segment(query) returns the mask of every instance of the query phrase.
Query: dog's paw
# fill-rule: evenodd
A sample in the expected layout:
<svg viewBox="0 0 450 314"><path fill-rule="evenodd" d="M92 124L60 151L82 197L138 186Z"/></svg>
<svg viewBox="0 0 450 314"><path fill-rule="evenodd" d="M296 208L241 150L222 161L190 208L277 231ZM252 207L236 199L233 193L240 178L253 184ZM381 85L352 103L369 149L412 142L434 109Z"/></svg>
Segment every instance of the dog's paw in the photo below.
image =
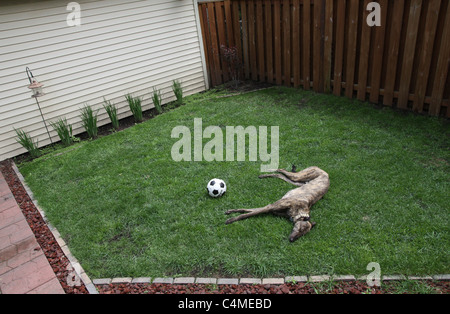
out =
<svg viewBox="0 0 450 314"><path fill-rule="evenodd" d="M309 221L310 219L310 215L307 213L302 213L299 215L301 220L304 221Z"/></svg>
<svg viewBox="0 0 450 314"><path fill-rule="evenodd" d="M227 225L232 223L236 221L236 219L232 218L228 219L225 223Z"/></svg>

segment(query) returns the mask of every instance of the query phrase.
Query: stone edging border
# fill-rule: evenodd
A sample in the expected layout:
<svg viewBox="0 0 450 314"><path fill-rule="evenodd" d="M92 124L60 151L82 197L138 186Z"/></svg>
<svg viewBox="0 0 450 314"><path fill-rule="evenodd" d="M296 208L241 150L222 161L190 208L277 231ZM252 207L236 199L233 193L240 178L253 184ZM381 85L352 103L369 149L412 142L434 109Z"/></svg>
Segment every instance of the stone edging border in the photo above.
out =
<svg viewBox="0 0 450 314"><path fill-rule="evenodd" d="M282 285L286 283L304 283L309 282L313 283L335 281L351 281L366 280L366 276L356 277L352 275L339 275L290 276L283 278L213 278L191 277L160 277L156 278L146 277L131 278L131 277L95 279L91 280L84 270L79 262L71 253L67 245L56 228L48 221L43 210L38 206L38 202L34 197L33 193L26 183L24 178L14 162L12 161L12 167L33 203L38 210L47 225L54 236L58 244L68 259L77 276L84 284L90 294L99 294L95 286L98 285L121 284L175 284L179 285L188 284L212 284L220 285L257 284ZM382 276L381 281L419 280L450 281L450 274L440 274L442 275L425 276L421 277L417 276L389 275Z"/></svg>
<svg viewBox="0 0 450 314"><path fill-rule="evenodd" d="M319 275L315 276L290 276L283 278L213 278L191 277L174 277L154 278L153 280L149 277L143 277L133 278L129 277L119 278L110 278L94 279L93 281L94 285L125 284L174 284L178 285L191 284L233 285L244 284L256 285L257 284L282 285L286 283L313 283L335 281L357 281L366 280L366 276L360 277L356 277L352 275L335 276L325 275ZM395 275L391 276L382 276L382 281L420 280L427 280L446 281L450 280L450 274L444 274L446 275L422 276L424 277Z"/></svg>

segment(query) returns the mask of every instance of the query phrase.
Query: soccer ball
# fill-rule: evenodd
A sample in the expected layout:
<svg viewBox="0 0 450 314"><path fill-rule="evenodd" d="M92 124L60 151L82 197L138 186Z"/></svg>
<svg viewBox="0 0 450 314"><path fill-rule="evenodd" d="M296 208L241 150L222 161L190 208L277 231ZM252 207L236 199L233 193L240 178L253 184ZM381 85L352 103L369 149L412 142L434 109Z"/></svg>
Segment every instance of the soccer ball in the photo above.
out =
<svg viewBox="0 0 450 314"><path fill-rule="evenodd" d="M220 179L214 178L208 182L207 188L208 194L212 197L216 198L222 196L226 191L226 185L224 181Z"/></svg>

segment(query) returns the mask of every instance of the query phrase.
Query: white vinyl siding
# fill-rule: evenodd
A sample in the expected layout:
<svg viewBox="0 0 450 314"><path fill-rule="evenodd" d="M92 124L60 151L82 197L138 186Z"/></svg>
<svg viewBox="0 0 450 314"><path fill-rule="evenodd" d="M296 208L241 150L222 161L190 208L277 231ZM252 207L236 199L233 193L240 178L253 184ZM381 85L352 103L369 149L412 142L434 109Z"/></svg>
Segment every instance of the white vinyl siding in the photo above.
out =
<svg viewBox="0 0 450 314"><path fill-rule="evenodd" d="M132 115L124 96L128 93L142 97L143 110L152 108L151 94L153 87L161 89L164 104L174 99L170 84L176 79L181 81L185 95L196 93L206 89L199 33L193 0L161 0L129 1L119 0L105 1L85 0L77 1L81 7L81 25L69 27L66 21L69 12L66 7L70 1L29 1L23 0L7 5L2 2L0 8L0 161L26 152L16 141L14 128L23 130L39 140L39 147L50 143L36 103L27 87L29 83L25 70L28 66L36 79L44 85L45 95L38 98L54 142L60 140L48 123L62 117L73 125L75 135L84 132L80 119L80 110L86 103L99 110L99 126L109 123L109 119L102 105L104 97L117 105L120 118Z"/></svg>

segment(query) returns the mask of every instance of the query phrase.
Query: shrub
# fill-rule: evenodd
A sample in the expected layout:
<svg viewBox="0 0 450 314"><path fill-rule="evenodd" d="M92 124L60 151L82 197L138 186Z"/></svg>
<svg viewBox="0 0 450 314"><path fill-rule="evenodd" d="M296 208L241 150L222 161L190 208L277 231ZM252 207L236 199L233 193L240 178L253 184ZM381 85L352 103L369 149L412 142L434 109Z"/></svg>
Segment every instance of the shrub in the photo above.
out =
<svg viewBox="0 0 450 314"><path fill-rule="evenodd" d="M142 100L138 97L134 97L130 94L128 94L125 96L133 115L135 119L135 122L142 122L143 118L142 107L141 102Z"/></svg>
<svg viewBox="0 0 450 314"><path fill-rule="evenodd" d="M35 143L30 135L24 131L20 129L18 130L14 128L15 131L18 137L19 138L15 140L24 147L29 153L33 158L40 156L40 151L38 147L38 141L37 139Z"/></svg>
<svg viewBox="0 0 450 314"><path fill-rule="evenodd" d="M160 90L157 90L154 86L153 91L152 99L154 104L154 105L159 115L160 114L162 113L162 105L161 107L162 100Z"/></svg>
<svg viewBox="0 0 450 314"><path fill-rule="evenodd" d="M239 81L240 74L242 70L243 65L241 61L240 62L239 52L237 48L235 47L228 47L224 45L220 45L220 56L221 58L227 65L230 76L236 87Z"/></svg>
<svg viewBox="0 0 450 314"><path fill-rule="evenodd" d="M97 137L98 133L97 120L97 116L98 110L94 113L93 109L88 105L86 104L81 110L81 115L82 125L90 138L94 138Z"/></svg>
<svg viewBox="0 0 450 314"><path fill-rule="evenodd" d="M72 130L72 126L68 124L66 118L62 119L63 118L59 118L56 122L52 122L50 123L53 128L57 133L63 145L68 146L72 144L73 142Z"/></svg>
<svg viewBox="0 0 450 314"><path fill-rule="evenodd" d="M176 97L176 103L179 105L181 105L183 101L183 92L181 84L178 80L174 80L172 85L172 89Z"/></svg>
<svg viewBox="0 0 450 314"><path fill-rule="evenodd" d="M119 127L119 123L117 113L117 109L115 105L105 99L104 98L104 102L103 106L107 113L111 121L113 127L116 131Z"/></svg>

